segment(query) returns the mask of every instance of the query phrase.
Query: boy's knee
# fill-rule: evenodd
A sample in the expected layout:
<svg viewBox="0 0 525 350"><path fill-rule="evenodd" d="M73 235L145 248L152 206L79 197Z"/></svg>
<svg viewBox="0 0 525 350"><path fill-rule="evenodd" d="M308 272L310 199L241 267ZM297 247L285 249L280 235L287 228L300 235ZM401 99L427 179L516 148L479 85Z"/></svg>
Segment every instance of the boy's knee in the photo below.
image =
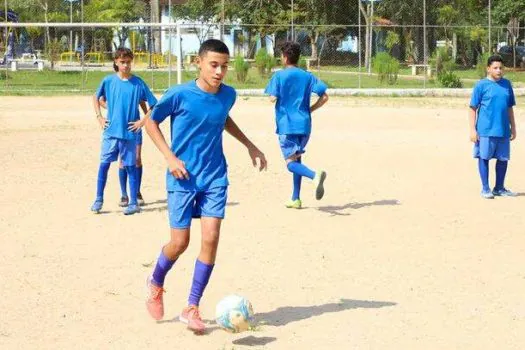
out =
<svg viewBox="0 0 525 350"><path fill-rule="evenodd" d="M172 237L169 243L168 244L170 247L170 249L177 251L178 254L182 254L187 248L189 244L189 237L182 236L184 237Z"/></svg>
<svg viewBox="0 0 525 350"><path fill-rule="evenodd" d="M217 231L212 231L205 233L202 238L202 242L203 246L210 247L216 247L218 244L220 233Z"/></svg>

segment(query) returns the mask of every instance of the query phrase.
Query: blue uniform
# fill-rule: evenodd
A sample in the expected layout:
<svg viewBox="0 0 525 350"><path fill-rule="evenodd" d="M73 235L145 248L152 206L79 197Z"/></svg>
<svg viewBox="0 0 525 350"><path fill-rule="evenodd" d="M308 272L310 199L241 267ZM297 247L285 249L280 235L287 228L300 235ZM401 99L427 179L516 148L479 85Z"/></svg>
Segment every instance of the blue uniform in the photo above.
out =
<svg viewBox="0 0 525 350"><path fill-rule="evenodd" d="M151 106L155 105L157 100L143 80L135 76L131 76L130 79L124 80L120 78L117 74L113 74L104 78L96 92L97 99L103 96L106 101L108 112L108 127L104 130L102 146L101 162L115 162L120 154L124 166L130 166L135 164L136 153L137 135L128 130L129 123L140 119L139 107L140 101L145 101Z"/></svg>
<svg viewBox="0 0 525 350"><path fill-rule="evenodd" d="M510 159L510 136L511 132L510 128L509 109L515 105L515 99L512 87L510 81L503 78L497 81L493 81L487 78L479 81L474 88L470 103L471 107L477 109L477 115L476 130L479 136L479 140L474 146L473 154L475 158L490 159L494 158L505 161Z"/></svg>
<svg viewBox="0 0 525 350"><path fill-rule="evenodd" d="M170 88L152 110L151 119L158 123L162 123L169 115L171 123L171 150L180 160L184 162L190 178L181 180L177 179L168 171L166 177L170 223L171 228L186 228L190 226L192 217L208 216L223 218L226 204L228 180L227 175L227 166L222 145L222 135L228 115L236 100L236 93L234 89L226 85L222 84L218 92L214 94L203 91L197 85L195 80L184 84Z"/></svg>
<svg viewBox="0 0 525 350"><path fill-rule="evenodd" d="M295 67L290 67L277 72L273 75L264 92L277 98L275 107L276 121L276 133L280 135L279 139L282 152L285 158L297 153L303 153L311 132L311 123L310 100L312 92L321 97L327 91L327 85L320 80L314 75L299 68Z"/></svg>

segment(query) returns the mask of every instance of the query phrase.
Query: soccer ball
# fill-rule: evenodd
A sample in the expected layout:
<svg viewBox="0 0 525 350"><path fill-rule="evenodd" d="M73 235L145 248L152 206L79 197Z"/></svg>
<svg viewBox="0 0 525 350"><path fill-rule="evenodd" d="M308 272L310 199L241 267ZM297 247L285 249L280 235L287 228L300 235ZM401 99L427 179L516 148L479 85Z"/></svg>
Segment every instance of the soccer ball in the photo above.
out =
<svg viewBox="0 0 525 350"><path fill-rule="evenodd" d="M237 295L229 295L222 299L216 306L216 323L223 329L229 332L236 333L245 331L249 329L250 323L253 319L254 313L251 303L244 297Z"/></svg>

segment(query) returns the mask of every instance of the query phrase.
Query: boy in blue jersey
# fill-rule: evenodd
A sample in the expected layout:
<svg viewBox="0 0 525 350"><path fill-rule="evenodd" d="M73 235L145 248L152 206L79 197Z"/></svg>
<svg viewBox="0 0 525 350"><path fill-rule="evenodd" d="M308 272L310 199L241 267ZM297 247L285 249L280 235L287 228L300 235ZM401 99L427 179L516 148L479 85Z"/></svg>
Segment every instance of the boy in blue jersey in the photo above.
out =
<svg viewBox="0 0 525 350"><path fill-rule="evenodd" d="M133 58L132 52L126 48L118 48L114 56L114 67L116 74L108 76L101 83L93 99L94 106L98 121L103 131L101 158L97 181L97 192L95 201L91 208L94 213L98 213L102 210L104 190L107 179L107 175L111 162L115 161L120 157L128 175L130 186L130 203L124 210L125 215L135 214L140 211L137 200L136 141L136 131L142 127L144 120L140 119L138 107L141 101L146 101L152 107L157 101L146 84L139 78L131 74L131 65ZM108 110L107 119L102 116L101 109L101 100L104 100Z"/></svg>
<svg viewBox="0 0 525 350"><path fill-rule="evenodd" d="M311 113L324 105L328 101L327 86L312 74L297 67L300 56L300 45L294 42L286 42L282 48L282 59L285 69L277 72L273 75L264 92L270 95L271 100L275 104L276 123L280 146L289 171L293 174L293 191L291 199L286 205L287 208L301 209L302 205L300 194L302 177L306 177L314 181L316 199L320 200L324 194L324 182L327 176L326 172L321 170L316 172L302 164L302 157L311 134ZM320 98L310 107L310 99L313 92Z"/></svg>
<svg viewBox="0 0 525 350"><path fill-rule="evenodd" d="M137 180L137 203L141 206L145 204L143 197L141 193L141 188L143 169L143 165L141 155L142 146L143 142L142 129L138 129L136 133L136 158ZM129 198L127 192L127 184L128 180L127 171L123 164L122 159L119 159L119 168L118 172L119 180L121 191L121 198L119 202L119 207L124 207L128 206L129 202ZM145 101L141 101L140 106L146 116L148 109ZM99 99L101 107L107 109L107 105L103 97ZM142 128L145 119L141 119Z"/></svg>
<svg viewBox="0 0 525 350"><path fill-rule="evenodd" d="M185 251L189 243L192 217L201 219L201 250L195 264L194 275L187 306L183 310L179 318L194 332L201 333L206 329L199 312L199 304L214 267L219 239L221 222L225 214L228 182L226 161L222 146L222 136L224 129L246 147L255 167L259 159L259 170L266 169L266 160L264 155L243 133L228 114L236 101L236 91L222 82L228 68L229 56L229 49L221 40L209 39L201 45L197 62L200 70L198 79L185 84L170 88L151 112L146 122L146 130L154 143L164 156L168 165L167 177L168 207L171 239L162 249L153 272L146 281L149 293L146 303L149 314L158 321L164 316L163 295L163 286L166 275L180 255ZM158 125L169 116L171 123L171 150Z"/></svg>
<svg viewBox="0 0 525 350"><path fill-rule="evenodd" d="M469 114L470 132L470 139L474 144L473 156L478 159L478 166L482 184L481 197L491 199L495 196L516 196L515 193L505 188L504 182L510 157L510 142L516 138L516 127L513 108L515 100L511 82L503 77L503 65L501 56L494 55L489 58L487 64L487 77L479 81L475 86L471 97ZM496 158L496 177L495 186L491 192L489 185L489 160Z"/></svg>

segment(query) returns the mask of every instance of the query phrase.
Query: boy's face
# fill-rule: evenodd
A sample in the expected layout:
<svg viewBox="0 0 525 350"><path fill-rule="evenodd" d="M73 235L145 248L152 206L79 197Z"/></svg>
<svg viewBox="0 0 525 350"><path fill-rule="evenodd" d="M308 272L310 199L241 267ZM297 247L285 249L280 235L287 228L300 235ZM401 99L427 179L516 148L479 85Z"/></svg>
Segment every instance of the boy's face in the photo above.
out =
<svg viewBox="0 0 525 350"><path fill-rule="evenodd" d="M218 88L221 84L228 70L229 56L228 54L219 53L210 51L203 54L205 55L197 57L197 63L200 69L199 78L203 79L208 85L214 88Z"/></svg>
<svg viewBox="0 0 525 350"><path fill-rule="evenodd" d="M131 70L131 68L132 58L126 57L121 57L114 60L115 65L118 67L118 71L121 73L125 74L129 74Z"/></svg>
<svg viewBox="0 0 525 350"><path fill-rule="evenodd" d="M501 62L494 62L489 66L487 68L487 72L488 76L495 80L498 80L502 78L503 74L503 66Z"/></svg>

